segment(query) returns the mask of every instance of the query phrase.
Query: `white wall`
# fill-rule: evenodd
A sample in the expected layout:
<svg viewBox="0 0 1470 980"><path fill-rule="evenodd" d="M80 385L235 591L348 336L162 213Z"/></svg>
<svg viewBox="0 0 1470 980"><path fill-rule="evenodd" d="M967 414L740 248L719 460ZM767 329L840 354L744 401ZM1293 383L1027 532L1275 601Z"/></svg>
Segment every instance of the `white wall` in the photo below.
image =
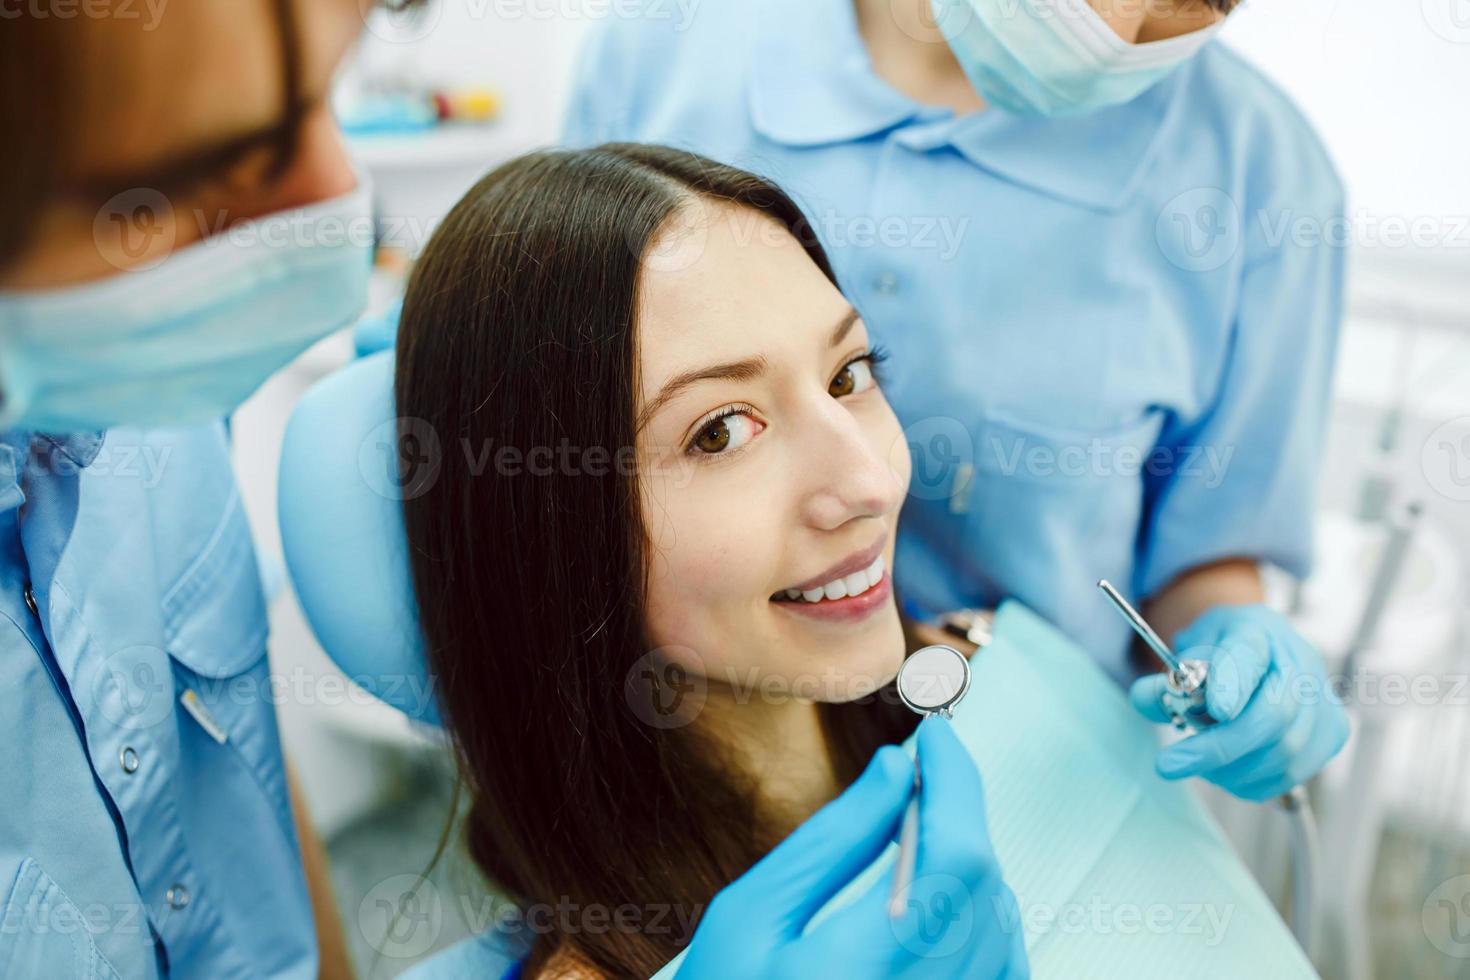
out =
<svg viewBox="0 0 1470 980"><path fill-rule="evenodd" d="M1470 3L1465 0L1250 0L1229 18L1224 36L1290 90L1323 134L1357 204L1376 214L1470 216L1470 117L1464 96L1470 91ZM1464 233L1459 245L1463 256L1470 256L1470 233Z"/></svg>

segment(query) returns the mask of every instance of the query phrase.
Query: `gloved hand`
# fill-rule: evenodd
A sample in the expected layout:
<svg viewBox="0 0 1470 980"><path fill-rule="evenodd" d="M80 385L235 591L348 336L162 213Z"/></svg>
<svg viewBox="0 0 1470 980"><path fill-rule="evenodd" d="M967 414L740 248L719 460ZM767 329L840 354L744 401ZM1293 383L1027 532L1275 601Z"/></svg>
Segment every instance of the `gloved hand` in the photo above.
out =
<svg viewBox="0 0 1470 980"><path fill-rule="evenodd" d="M710 902L693 938L678 979L841 977L845 978L954 977L1018 980L1029 976L1017 903L1002 878L988 839L981 780L973 762L945 719L930 717L917 730L921 777L918 856L904 916L893 921L887 911L892 868L855 902L820 922L807 936L802 934L811 917L882 852L897 832L913 788L913 761L892 745L879 750L858 780Z"/></svg>
<svg viewBox="0 0 1470 980"><path fill-rule="evenodd" d="M1176 779L1199 775L1240 798L1259 802L1279 795L1316 774L1343 746L1350 730L1340 699L1331 691L1322 657L1280 614L1260 605L1212 608L1176 636L1174 647L1181 659L1200 659L1210 663L1205 705L1218 724L1164 748L1156 763L1162 777ZM1129 693L1134 707L1149 720L1162 723L1170 720L1162 705L1166 675L1154 674L1137 679Z"/></svg>

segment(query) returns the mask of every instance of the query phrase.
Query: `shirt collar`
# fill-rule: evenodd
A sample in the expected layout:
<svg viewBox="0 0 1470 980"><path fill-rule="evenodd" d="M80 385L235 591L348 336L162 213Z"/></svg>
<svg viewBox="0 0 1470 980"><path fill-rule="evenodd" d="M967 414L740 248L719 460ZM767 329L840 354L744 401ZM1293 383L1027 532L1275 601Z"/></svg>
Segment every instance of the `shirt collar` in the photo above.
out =
<svg viewBox="0 0 1470 980"><path fill-rule="evenodd" d="M1180 104L1186 65L1127 103L1076 116L1056 118L1014 116L993 108L959 120L949 140L973 164L1008 180L1096 210L1113 211L1122 208L1142 182Z"/></svg>
<svg viewBox="0 0 1470 980"><path fill-rule="evenodd" d="M79 468L85 468L94 460L105 437L105 432L92 432L61 435L38 434L38 438L49 444L52 449L61 453Z"/></svg>
<svg viewBox="0 0 1470 980"><path fill-rule="evenodd" d="M9 434L0 433L0 514L6 514L22 505L26 499L21 486L21 463L24 459L25 443L23 442L18 446L8 438Z"/></svg>
<svg viewBox="0 0 1470 980"><path fill-rule="evenodd" d="M874 73L856 23L852 0L758 0L750 92L752 124L760 134L780 144L801 147L854 141L889 130L912 120L942 118L943 113L922 105L895 90ZM1019 117L994 108L953 120L936 142L949 143L975 165L1006 180L1091 208L1107 211L1121 208L1141 182L1165 130L1177 111L1188 63L1131 102L1083 115L1060 118Z"/></svg>
<svg viewBox="0 0 1470 980"><path fill-rule="evenodd" d="M892 128L921 112L923 108L874 75L858 30L852 0L755 0L756 25L750 84L752 123L756 131L778 143L794 146L810 146L851 141Z"/></svg>
<svg viewBox="0 0 1470 980"><path fill-rule="evenodd" d="M23 470L36 442L41 444L37 451L46 454L56 452L62 454L78 469L86 468L95 458L105 437L105 432L83 433L63 435L32 434L24 431L13 430L0 433L0 514L6 513L22 505L26 498L22 483Z"/></svg>

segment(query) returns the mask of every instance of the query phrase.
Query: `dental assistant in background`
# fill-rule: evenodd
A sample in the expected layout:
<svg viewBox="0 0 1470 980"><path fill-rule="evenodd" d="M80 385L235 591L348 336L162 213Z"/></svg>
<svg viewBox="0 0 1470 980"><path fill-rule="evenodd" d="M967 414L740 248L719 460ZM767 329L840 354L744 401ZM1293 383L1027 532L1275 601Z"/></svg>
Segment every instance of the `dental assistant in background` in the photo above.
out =
<svg viewBox="0 0 1470 980"><path fill-rule="evenodd" d="M565 137L574 146L614 139L667 142L764 174L798 198L875 337L893 351L887 389L915 458L895 568L908 604L922 616L1016 597L1067 631L1122 683L1134 682L1127 628L1094 593L1100 577L1124 584L1175 647L1214 663L1210 710L1223 724L1164 750L1158 768L1167 777L1201 776L1248 800L1272 796L1316 773L1346 740L1346 715L1327 693L1323 660L1282 618L1262 608L1261 563L1304 577L1309 569L1314 492L1342 304L1345 251L1327 235L1294 235L1292 228L1331 229L1345 213L1342 186L1313 130L1276 86L1214 39L1232 0L1116 4L1096 0L824 0L709 0L684 24L660 14L659 5L596 25L585 49ZM1158 676L1136 680L1135 705L1154 718Z"/></svg>
<svg viewBox="0 0 1470 980"><path fill-rule="evenodd" d="M248 526L231 468L225 417L273 372L328 332L352 322L365 302L372 239L369 191L350 165L326 104L330 77L363 27L357 0L193 0L171 6L156 20L23 14L0 28L0 141L6 146L0 194L0 613L0 732L5 803L0 809L0 975L8 977L339 977L351 975L320 849L283 763L267 661L267 615Z"/></svg>

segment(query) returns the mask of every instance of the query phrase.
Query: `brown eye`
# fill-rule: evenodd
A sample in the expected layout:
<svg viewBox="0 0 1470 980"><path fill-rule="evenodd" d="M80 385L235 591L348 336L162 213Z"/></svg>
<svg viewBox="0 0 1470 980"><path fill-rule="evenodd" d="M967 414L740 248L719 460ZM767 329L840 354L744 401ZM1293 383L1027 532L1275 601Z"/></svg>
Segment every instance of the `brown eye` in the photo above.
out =
<svg viewBox="0 0 1470 980"><path fill-rule="evenodd" d="M695 448L702 452L713 454L722 452L728 447L731 436L727 418L723 418L716 421L702 430L695 440Z"/></svg>
<svg viewBox="0 0 1470 980"><path fill-rule="evenodd" d="M852 393L856 384L851 364L842 370L829 386L829 393L834 397L842 397Z"/></svg>
<svg viewBox="0 0 1470 980"><path fill-rule="evenodd" d="M740 450L765 427L743 411L737 410L709 420L689 441L687 451L694 454L709 455L730 455Z"/></svg>
<svg viewBox="0 0 1470 980"><path fill-rule="evenodd" d="M836 399L863 392L874 385L874 379L869 357L865 356L848 363L833 380L829 386L829 393Z"/></svg>

